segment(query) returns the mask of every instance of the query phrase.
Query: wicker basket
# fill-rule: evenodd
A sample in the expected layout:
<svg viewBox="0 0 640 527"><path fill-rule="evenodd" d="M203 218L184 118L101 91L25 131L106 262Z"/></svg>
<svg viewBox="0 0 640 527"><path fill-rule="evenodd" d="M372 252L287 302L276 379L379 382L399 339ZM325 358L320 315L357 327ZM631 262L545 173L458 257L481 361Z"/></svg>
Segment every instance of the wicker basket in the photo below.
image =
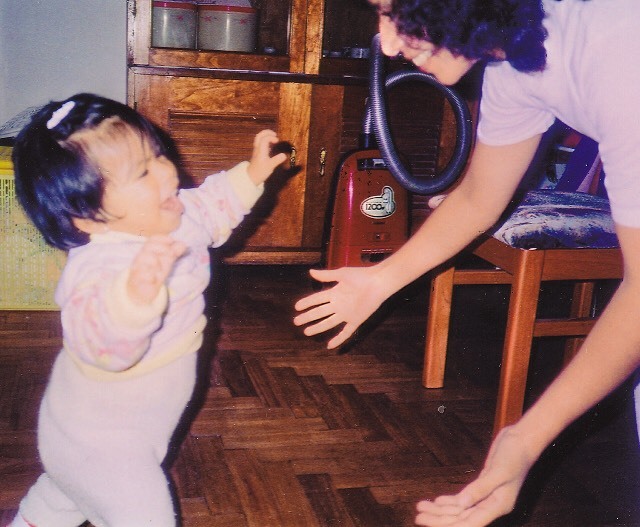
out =
<svg viewBox="0 0 640 527"><path fill-rule="evenodd" d="M58 310L53 298L55 288L66 260L66 253L49 246L26 217L16 199L10 147L0 147L0 310Z"/></svg>

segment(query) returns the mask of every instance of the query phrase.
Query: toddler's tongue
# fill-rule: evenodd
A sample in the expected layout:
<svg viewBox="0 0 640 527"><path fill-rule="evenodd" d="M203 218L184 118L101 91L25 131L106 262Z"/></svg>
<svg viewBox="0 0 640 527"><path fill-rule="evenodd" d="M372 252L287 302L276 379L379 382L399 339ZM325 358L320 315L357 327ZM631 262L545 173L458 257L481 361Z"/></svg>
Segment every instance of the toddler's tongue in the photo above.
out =
<svg viewBox="0 0 640 527"><path fill-rule="evenodd" d="M174 195L165 200L162 204L160 208L167 210L177 212L181 214L184 212L184 207L182 203L177 196Z"/></svg>

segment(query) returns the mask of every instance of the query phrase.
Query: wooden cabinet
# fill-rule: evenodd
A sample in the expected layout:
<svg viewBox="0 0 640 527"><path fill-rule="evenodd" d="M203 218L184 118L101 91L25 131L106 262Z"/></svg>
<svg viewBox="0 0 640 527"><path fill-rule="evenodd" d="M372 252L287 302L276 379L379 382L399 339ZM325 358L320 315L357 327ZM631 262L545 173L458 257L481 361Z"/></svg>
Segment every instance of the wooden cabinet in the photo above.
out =
<svg viewBox="0 0 640 527"><path fill-rule="evenodd" d="M331 201L330 193L335 170L345 152L357 148L367 93L368 60L361 58L351 58L352 50L368 49L370 39L376 30L376 17L365 1L319 0L254 0L260 14L256 51L252 53L158 48L151 47L152 0L128 0L128 103L169 132L177 143L188 171L197 182L210 173L230 167L249 157L255 132L269 127L296 147L291 161L300 169L295 176L284 170L270 179L263 199L227 245L228 260L241 263L317 263L322 258L325 220ZM407 154L423 158L426 151L433 158L430 167L435 168L442 117L442 99L432 92L419 104L405 104L405 109L393 114L413 127L399 126L399 144L408 139ZM408 98L419 96L417 90L408 90ZM417 136L426 138L423 143L414 144ZM397 100L406 100L407 92Z"/></svg>

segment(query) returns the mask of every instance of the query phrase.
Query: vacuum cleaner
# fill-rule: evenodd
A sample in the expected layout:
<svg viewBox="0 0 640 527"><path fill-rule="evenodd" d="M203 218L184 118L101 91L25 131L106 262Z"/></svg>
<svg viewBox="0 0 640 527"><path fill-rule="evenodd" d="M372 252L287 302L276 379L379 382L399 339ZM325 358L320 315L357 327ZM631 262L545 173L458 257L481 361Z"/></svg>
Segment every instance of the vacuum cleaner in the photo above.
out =
<svg viewBox="0 0 640 527"><path fill-rule="evenodd" d="M472 139L472 127L470 113L466 103L450 88L441 84L432 76L416 70L401 70L385 76L383 55L380 44L380 35L374 35L370 52L369 95L363 124L361 148L347 155L337 169L333 209L331 214L325 267L332 269L345 266L367 266L380 261L403 245L408 238L410 201L408 193L425 194L437 194L452 185L463 171L470 151ZM445 169L432 178L417 178L410 173L400 159L393 141L388 123L385 97L386 91L401 83L410 81L422 82L434 87L442 93L453 109L457 129L455 149Z"/></svg>

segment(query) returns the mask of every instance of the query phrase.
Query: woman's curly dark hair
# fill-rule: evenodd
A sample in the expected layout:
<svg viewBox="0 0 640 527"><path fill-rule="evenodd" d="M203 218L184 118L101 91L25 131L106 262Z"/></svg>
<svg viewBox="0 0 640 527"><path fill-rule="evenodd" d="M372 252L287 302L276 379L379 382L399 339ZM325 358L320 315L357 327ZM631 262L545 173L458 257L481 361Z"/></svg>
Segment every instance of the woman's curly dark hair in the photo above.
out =
<svg viewBox="0 0 640 527"><path fill-rule="evenodd" d="M402 35L432 42L437 47L445 48L453 53L467 58L491 61L496 59L496 51L501 50L506 54L505 58L515 69L525 72L539 71L544 69L546 62L544 43L547 34L542 24L545 15L541 0L391 0L388 4L380 9L380 14L389 16Z"/></svg>

